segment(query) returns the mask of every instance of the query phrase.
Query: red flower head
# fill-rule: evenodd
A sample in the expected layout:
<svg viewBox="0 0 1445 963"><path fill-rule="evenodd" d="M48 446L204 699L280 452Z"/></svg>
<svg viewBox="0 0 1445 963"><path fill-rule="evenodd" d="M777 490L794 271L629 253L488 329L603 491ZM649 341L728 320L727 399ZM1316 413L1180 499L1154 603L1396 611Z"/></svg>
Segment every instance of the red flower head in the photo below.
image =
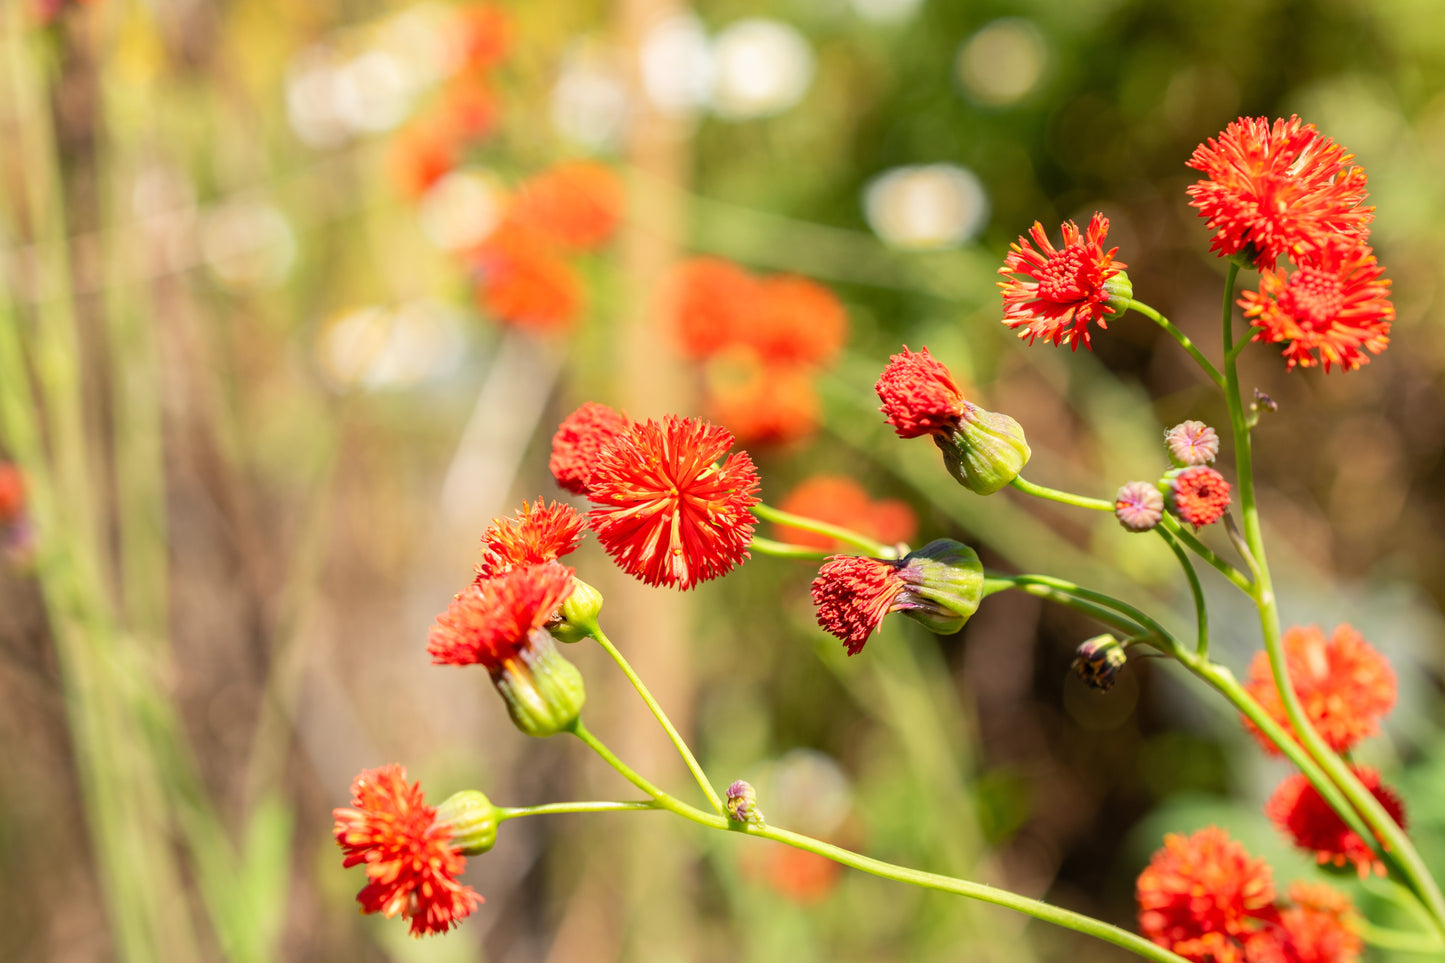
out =
<svg viewBox="0 0 1445 963"><path fill-rule="evenodd" d="M714 355L706 362L707 412L710 420L731 430L739 442L751 445L779 445L805 438L816 429L819 418L819 403L810 370L797 365L766 363L748 348L728 348Z"/></svg>
<svg viewBox="0 0 1445 963"><path fill-rule="evenodd" d="M587 521L610 556L626 571L649 584L691 588L694 584L724 575L747 558L754 523L750 508L758 502L759 477L748 453L739 452L717 463L735 441L727 430L698 419L669 416L661 423L650 420L632 425L612 446L602 450L590 479L588 498L596 505Z"/></svg>
<svg viewBox="0 0 1445 963"><path fill-rule="evenodd" d="M474 3L460 7L456 12L456 25L452 38L456 44L462 67L470 69L485 69L493 67L504 59L510 47L512 27L508 14L501 6L491 3Z"/></svg>
<svg viewBox="0 0 1445 963"><path fill-rule="evenodd" d="M1261 920L1274 919L1274 889L1269 866L1262 860L1250 857L1245 848L1217 827L1207 827L1187 837L1170 833L1138 879L1136 890L1141 931L1149 939L1191 960L1230 963L1244 959L1235 941L1248 937Z"/></svg>
<svg viewBox="0 0 1445 963"><path fill-rule="evenodd" d="M896 610L896 603L907 586L899 572L898 566L890 562L866 557L836 556L826 561L812 584L811 593L817 612L817 621L821 627L843 641L850 656L860 652L868 639L889 613Z"/></svg>
<svg viewBox="0 0 1445 963"><path fill-rule="evenodd" d="M824 364L835 356L847 339L848 319L843 306L829 289L810 280L796 275L775 275L755 282L755 299L735 336L738 341L753 348L761 359L775 364Z"/></svg>
<svg viewBox="0 0 1445 963"><path fill-rule="evenodd" d="M581 313L583 300L581 283L574 269L538 237L512 227L496 231L476 252L477 283L476 298L482 310L503 324L540 331L554 332L569 329Z"/></svg>
<svg viewBox="0 0 1445 963"><path fill-rule="evenodd" d="M560 163L524 182L518 189L510 214L513 221L539 234L552 243L569 250L590 250L602 246L613 236L624 212L626 200L623 184L614 171L600 163L580 160Z"/></svg>
<svg viewBox="0 0 1445 963"><path fill-rule="evenodd" d="M25 488L22 474L15 465L7 462L0 462L0 527L7 525L21 516L25 503Z"/></svg>
<svg viewBox="0 0 1445 963"><path fill-rule="evenodd" d="M906 503L896 499L873 501L863 487L847 476L816 475L806 479L781 500L778 506L780 510L830 524L852 529L886 544L911 541L917 531L917 518ZM835 540L814 532L779 525L776 533L779 540L820 549L835 549L839 546Z"/></svg>
<svg viewBox="0 0 1445 963"><path fill-rule="evenodd" d="M1280 256L1298 260L1305 251L1337 236L1359 243L1366 238L1374 207L1362 207L1367 179L1363 169L1349 165L1354 156L1296 116L1269 124L1268 118L1241 118L1228 125L1219 137L1197 147L1187 166L1202 172L1208 177L1187 189L1192 202L1215 235L1210 248L1225 258L1243 253L1259 268L1274 268Z"/></svg>
<svg viewBox="0 0 1445 963"><path fill-rule="evenodd" d="M399 913L410 921L412 936L445 933L484 901L479 894L456 880L465 868L466 858L451 844L453 832L450 826L438 821L436 808L427 806L419 783L407 785L405 767L394 764L362 772L352 784L352 807L333 810L335 838L345 854L344 867L365 864L368 882L357 897L364 913L380 912L390 919Z"/></svg>
<svg viewBox="0 0 1445 963"><path fill-rule="evenodd" d="M1354 963L1362 949L1362 941L1347 922L1353 911L1349 898L1323 884L1294 883L1289 890L1289 899L1296 904L1280 912L1279 926L1267 928L1247 943L1247 963Z"/></svg>
<svg viewBox="0 0 1445 963"><path fill-rule="evenodd" d="M1266 804L1265 813L1299 848L1314 851L1318 863L1342 866L1352 862L1361 877L1367 876L1372 869L1380 876L1385 875L1385 868L1362 838L1346 824L1302 774L1297 773L1285 779ZM1392 790L1382 785L1377 771L1364 767L1353 767L1354 773L1381 804L1393 820L1403 828L1405 824L1402 803Z"/></svg>
<svg viewBox="0 0 1445 963"><path fill-rule="evenodd" d="M400 193L411 200L419 198L457 166L459 149L456 133L451 124L441 117L428 117L409 125L400 132L391 147L390 164L393 178Z"/></svg>
<svg viewBox="0 0 1445 963"><path fill-rule="evenodd" d="M1365 353L1378 354L1388 345L1394 309L1389 297L1390 280L1379 278L1383 271L1367 245L1331 240L1311 249L1293 272L1261 270L1259 292L1245 291L1238 303L1256 330L1252 340L1270 343L1288 343L1282 353L1290 366L1310 367L1322 362L1327 373L1334 367L1353 371L1370 360Z"/></svg>
<svg viewBox="0 0 1445 963"><path fill-rule="evenodd" d="M573 589L574 569L552 562L545 564L512 568L495 577L475 582L454 598L447 611L438 616L429 634L428 651L434 664L466 665L481 664L495 677L512 669L519 659L524 661L533 642L531 634L544 626Z"/></svg>
<svg viewBox="0 0 1445 963"><path fill-rule="evenodd" d="M574 551L580 542L584 520L569 506L558 502L546 503L540 497L530 506L524 501L517 516L494 520L483 536L483 562L476 567L476 581L480 582L501 574L515 567L538 565L555 560Z"/></svg>
<svg viewBox="0 0 1445 963"><path fill-rule="evenodd" d="M1217 522L1229 508L1231 486L1217 470L1206 466L1196 466L1179 471L1170 478L1169 508L1176 515L1196 528Z"/></svg>
<svg viewBox="0 0 1445 963"><path fill-rule="evenodd" d="M904 346L902 353L893 355L874 387L882 403L881 410L900 438L913 438L929 434L947 436L956 431L963 417L965 401L962 392L945 365L933 358L926 347L916 354Z"/></svg>
<svg viewBox="0 0 1445 963"><path fill-rule="evenodd" d="M1082 236L1072 220L1062 224L1063 247L1054 249L1042 225L1036 221L1029 232L1038 250L1024 237L1010 247L1010 252L998 273L1006 279L1000 282L1005 310L1003 324L1019 330L1019 338L1027 337L1030 343L1041 336L1055 345L1090 346L1089 321L1097 321L1100 329L1106 328L1106 320L1118 310L1116 298L1126 298L1133 292L1122 270L1128 266L1113 259L1118 247L1105 251L1102 246L1109 226L1108 219L1096 211Z"/></svg>
<svg viewBox="0 0 1445 963"><path fill-rule="evenodd" d="M732 262L717 258L701 257L684 261L675 267L664 289L664 303L661 314L668 319L680 351L688 358L702 359L735 342L740 331L749 324L748 315L756 309L760 298L758 281L744 269Z"/></svg>
<svg viewBox="0 0 1445 963"><path fill-rule="evenodd" d="M1311 724L1327 744L1338 753L1348 750L1362 739L1379 733L1379 720L1393 707L1396 697L1396 677L1388 662L1350 626L1342 623L1328 640L1318 626L1289 628L1282 639L1289 678ZM1253 659L1246 688L1272 718L1288 729L1289 724L1266 653L1261 651ZM1279 750L1246 719L1245 724L1269 753L1279 755Z"/></svg>
<svg viewBox="0 0 1445 963"><path fill-rule="evenodd" d="M600 403L586 402L563 420L553 437L549 469L561 487L576 494L585 495L589 492L589 479L603 450L617 442L633 424L626 415Z"/></svg>

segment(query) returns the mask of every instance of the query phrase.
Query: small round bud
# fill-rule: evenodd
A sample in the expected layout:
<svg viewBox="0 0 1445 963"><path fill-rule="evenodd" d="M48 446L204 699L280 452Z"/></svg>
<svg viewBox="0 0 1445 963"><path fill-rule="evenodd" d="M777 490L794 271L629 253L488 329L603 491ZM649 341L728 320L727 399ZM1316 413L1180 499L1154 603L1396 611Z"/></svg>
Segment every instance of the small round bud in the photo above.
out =
<svg viewBox="0 0 1445 963"><path fill-rule="evenodd" d="M1196 528L1217 522L1229 507L1231 486L1217 470L1206 466L1197 466L1168 472L1159 487L1165 494L1169 511Z"/></svg>
<svg viewBox="0 0 1445 963"><path fill-rule="evenodd" d="M1278 403L1267 394L1256 387L1254 391L1254 400L1251 404L1251 409L1257 413L1263 411L1273 413L1278 411Z"/></svg>
<svg viewBox="0 0 1445 963"><path fill-rule="evenodd" d="M1103 289L1110 297L1107 303L1108 310L1114 314L1119 314L1128 310L1133 291L1131 281L1126 272L1121 270L1104 282Z"/></svg>
<svg viewBox="0 0 1445 963"><path fill-rule="evenodd" d="M1012 483L1031 456L1031 451L1019 422L1009 416L988 411L967 401L962 401L963 414L956 430L949 434L934 434L934 441L942 452L946 468L961 485L978 494L990 494Z"/></svg>
<svg viewBox="0 0 1445 963"><path fill-rule="evenodd" d="M1213 428L1199 421L1190 420L1179 424L1168 430L1165 435L1166 446L1175 465L1181 467L1188 467L1212 464L1218 454L1220 443L1219 437Z"/></svg>
<svg viewBox="0 0 1445 963"><path fill-rule="evenodd" d="M1072 668L1090 688L1106 691L1114 685L1119 671L1126 662L1126 654L1123 647L1113 635L1105 634L1087 640L1078 646Z"/></svg>
<svg viewBox="0 0 1445 963"><path fill-rule="evenodd" d="M1164 509L1164 498L1157 486L1147 482L1135 481L1126 484L1119 489L1115 502L1115 515L1122 526L1130 532L1139 533L1153 529L1161 520Z"/></svg>
<svg viewBox="0 0 1445 963"><path fill-rule="evenodd" d="M764 821L764 817L758 808L756 791L752 785L742 780L737 780L728 787L725 803L725 808L730 818L738 822L761 825Z"/></svg>
<svg viewBox="0 0 1445 963"><path fill-rule="evenodd" d="M492 675L495 686L504 699L510 716L519 729L528 735L547 736L570 729L576 721L585 702L585 689L581 673L558 652L552 636L544 629L537 629L529 633L527 645L518 650L516 658L505 660Z"/></svg>
<svg viewBox="0 0 1445 963"><path fill-rule="evenodd" d="M554 638L565 643L575 643L591 636L597 628L597 618L603 603L603 597L596 588L574 576L572 592L559 608L555 617L547 626Z"/></svg>
<svg viewBox="0 0 1445 963"><path fill-rule="evenodd" d="M447 826L452 832L451 844L465 856L475 856L489 851L495 845L499 820L496 808L484 794L475 790L465 790L454 794L437 806L437 822Z"/></svg>

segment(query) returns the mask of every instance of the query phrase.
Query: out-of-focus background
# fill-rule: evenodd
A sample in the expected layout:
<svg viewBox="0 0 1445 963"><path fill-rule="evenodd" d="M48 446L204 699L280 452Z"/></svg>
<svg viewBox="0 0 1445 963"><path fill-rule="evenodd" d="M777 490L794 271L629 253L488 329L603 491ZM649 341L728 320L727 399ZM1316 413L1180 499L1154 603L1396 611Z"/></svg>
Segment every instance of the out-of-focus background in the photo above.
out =
<svg viewBox="0 0 1445 963"><path fill-rule="evenodd" d="M1392 347L1358 373L1288 372L1271 348L1246 352L1243 378L1279 403L1259 429L1257 472L1286 619L1298 624L1350 622L1395 662L1401 704L1362 753L1402 794L1428 863L1445 869L1441 603L1445 600L1445 328L1437 319L1445 286L1445 38L1423 0L1001 3L865 0L416 3L243 0L11 0L0 8L0 484L0 958L8 960L1019 961L1123 959L1121 951L990 908L900 886L648 813L513 820L465 877L488 901L452 935L412 942L401 923L355 913L361 872L342 870L329 816L360 769L401 761L433 798L477 787L501 805L633 795L615 775L564 739L530 740L512 727L483 673L429 665L427 627L470 576L485 525L537 496L562 497L545 468L552 430L582 400L604 401L637 417L701 414L729 426L759 463L767 502L848 522L890 541L960 537L1000 569L1049 572L1120 594L1188 626L1182 582L1163 547L1100 520L955 487L929 445L893 438L870 390L890 352L927 345L985 406L1017 417L1032 443L1031 479L1101 497L1166 467L1160 431L1187 416L1221 424L1224 409L1173 342L1137 315L1112 323L1089 353L1022 344L1000 325L995 269L1020 233L1104 211L1139 296L1213 351L1223 273L1185 196L1192 148L1239 115L1303 116L1358 155L1378 208L1373 237L1399 310ZM1220 822L1270 860L1281 883L1317 873L1265 821L1259 806L1285 771L1262 757L1223 702L1159 661L1134 660L1106 696L1087 690L1067 669L1090 623L1027 598L992 597L961 634L940 639L891 620L855 659L813 625L809 565L762 557L685 595L633 583L587 542L575 564L607 597L604 624L684 730L717 782L752 780L769 820L900 862L981 879L1133 926L1133 879L1166 832ZM590 727L642 771L685 794L688 777L610 661L580 646ZM1220 657L1242 675L1257 643L1249 610L1206 572ZM1376 919L1392 919L1379 891L1338 878ZM765 339L721 339L741 311Z"/></svg>

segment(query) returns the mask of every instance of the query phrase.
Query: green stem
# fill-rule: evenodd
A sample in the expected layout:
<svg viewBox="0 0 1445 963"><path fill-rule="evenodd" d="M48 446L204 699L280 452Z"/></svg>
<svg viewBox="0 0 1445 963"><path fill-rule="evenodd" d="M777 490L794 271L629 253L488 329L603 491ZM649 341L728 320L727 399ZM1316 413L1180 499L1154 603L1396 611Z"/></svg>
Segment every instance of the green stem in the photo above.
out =
<svg viewBox="0 0 1445 963"><path fill-rule="evenodd" d="M1011 484L1015 488L1029 495L1085 509L1113 512L1115 507L1113 502L1074 494L1032 483L1020 476L1016 476Z"/></svg>
<svg viewBox="0 0 1445 963"><path fill-rule="evenodd" d="M631 665L595 622L586 627L588 633L614 660L644 701L679 753L714 810L720 815L724 812L723 803L687 744Z"/></svg>
<svg viewBox="0 0 1445 963"><path fill-rule="evenodd" d="M1156 528L1156 530L1176 556L1189 583L1196 612L1197 631L1196 654L1201 658L1207 657L1209 630L1207 609L1198 577L1188 556L1173 537L1164 529Z"/></svg>
<svg viewBox="0 0 1445 963"><path fill-rule="evenodd" d="M1288 720L1308 753L1349 802L1343 807L1331 802L1343 817L1352 806L1374 832L1360 835L1366 841L1378 839L1431 914L1435 927L1445 937L1445 897L1406 834L1342 759L1321 738L1308 719L1291 682L1283 646L1278 605L1266 559L1252 473L1251 438L1239 386L1233 331L1233 292L1239 268L1231 262L1227 279L1222 316L1223 341L1226 360L1226 394L1235 446L1236 468L1245 543L1254 562L1257 575L1253 595L1260 619L1265 649Z"/></svg>
<svg viewBox="0 0 1445 963"><path fill-rule="evenodd" d="M1078 913L982 884L912 869L885 862L800 834L764 825L733 821L695 809L662 792L624 763L579 722L573 726L573 733L630 782L655 798L659 807L707 828L732 831L789 845L882 878L963 896L1011 909L1050 923L1103 940L1160 963L1184 963L1183 958L1131 932Z"/></svg>
<svg viewBox="0 0 1445 963"><path fill-rule="evenodd" d="M498 822L521 817L544 815L630 811L657 811L662 807L654 800L642 801L593 801L561 802L521 807L497 807Z"/></svg>
<svg viewBox="0 0 1445 963"><path fill-rule="evenodd" d="M1225 389L1226 379L1193 342L1190 338L1159 312L1143 302L1131 299L1128 303L1129 308L1147 317L1172 337L1188 352L1214 384L1221 389ZM1231 270L1237 271L1237 266L1231 264Z"/></svg>
<svg viewBox="0 0 1445 963"><path fill-rule="evenodd" d="M1066 580L1053 577L1033 574L1025 574L1009 576L988 572L985 584L985 594L991 594L988 590L991 586L1008 583L1005 587L1019 588L1037 595L1043 594L1029 589L1036 586L1057 592L1071 599L1091 603L1094 607L1115 613L1134 623L1128 630L1133 631L1135 626L1156 637L1163 646L1178 646L1172 634L1154 619L1128 603L1105 594L1084 588ZM1114 624L1119 625L1116 618Z"/></svg>
<svg viewBox="0 0 1445 963"><path fill-rule="evenodd" d="M758 553L781 558L796 558L820 561L829 557L832 553L805 546L790 544L754 535L749 544L749 549Z"/></svg>
<svg viewBox="0 0 1445 963"><path fill-rule="evenodd" d="M1437 934L1403 931L1377 926L1362 918L1356 918L1351 925L1366 943L1393 951L1436 956L1445 950L1445 945Z"/></svg>
<svg viewBox="0 0 1445 963"><path fill-rule="evenodd" d="M898 557L898 552L894 549L853 530L776 509L765 504L760 503L752 507L753 514L762 520L785 526L813 532L854 546L870 556L892 559Z"/></svg>
<svg viewBox="0 0 1445 963"><path fill-rule="evenodd" d="M1219 556L1196 536L1172 516L1165 514L1161 520L1162 527L1178 540L1182 542L1244 593L1252 597L1254 588L1248 576Z"/></svg>

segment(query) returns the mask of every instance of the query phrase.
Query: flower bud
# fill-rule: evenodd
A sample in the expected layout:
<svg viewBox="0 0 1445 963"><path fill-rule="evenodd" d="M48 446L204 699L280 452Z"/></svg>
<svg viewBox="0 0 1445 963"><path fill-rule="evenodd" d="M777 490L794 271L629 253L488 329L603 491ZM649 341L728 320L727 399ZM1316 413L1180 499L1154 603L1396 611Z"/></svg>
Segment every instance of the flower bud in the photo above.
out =
<svg viewBox="0 0 1445 963"><path fill-rule="evenodd" d="M947 470L961 485L978 494L991 494L1011 483L1032 455L1022 429L1016 420L1004 414L991 412L964 400L958 428L950 434L934 434L934 441L941 450Z"/></svg>
<svg viewBox="0 0 1445 963"><path fill-rule="evenodd" d="M1157 486L1148 482L1136 481L1125 484L1118 490L1115 502L1115 515L1121 525L1130 532L1139 533L1153 529L1162 518L1164 509L1164 498Z"/></svg>
<svg viewBox="0 0 1445 963"><path fill-rule="evenodd" d="M528 636L528 643L517 650L516 657L505 660L492 674L493 683L506 702L509 714L520 730L529 735L546 736L568 730L576 721L586 698L581 673L557 651L552 635L544 629L533 629Z"/></svg>
<svg viewBox="0 0 1445 963"><path fill-rule="evenodd" d="M1108 310L1115 315L1128 311L1129 303L1132 299L1132 283L1126 272L1121 270L1105 281L1103 288L1104 292L1110 295L1107 305Z"/></svg>
<svg viewBox="0 0 1445 963"><path fill-rule="evenodd" d="M448 827L452 833L451 845L465 856L475 856L489 851L495 845L499 820L496 808L484 794L475 790L465 790L454 794L436 807L437 822Z"/></svg>
<svg viewBox="0 0 1445 963"><path fill-rule="evenodd" d="M1086 684L1095 689L1106 691L1114 685L1119 671L1127 661L1124 648L1113 635L1105 634L1087 640L1078 646L1072 668Z"/></svg>
<svg viewBox="0 0 1445 963"><path fill-rule="evenodd" d="M1217 456L1220 444L1219 437L1213 428L1200 421L1190 420L1181 423L1168 430L1165 435L1166 446L1175 465L1179 467L1188 467L1212 464Z"/></svg>
<svg viewBox="0 0 1445 963"><path fill-rule="evenodd" d="M553 620L548 622L547 627L556 640L566 643L574 643L591 636L597 628L597 618L603 603L603 596L596 588L574 576L572 592L559 608Z"/></svg>
<svg viewBox="0 0 1445 963"><path fill-rule="evenodd" d="M977 609L982 597L984 574L979 557L971 547L950 539L937 539L902 558L898 575L905 584L892 607L936 634L949 634L959 631Z"/></svg>
<svg viewBox="0 0 1445 963"><path fill-rule="evenodd" d="M725 804L725 808L730 818L738 822L762 825L764 821L763 815L757 806L756 791L752 785L742 780L737 780L728 787Z"/></svg>
<svg viewBox="0 0 1445 963"><path fill-rule="evenodd" d="M1166 498L1169 511L1196 528L1217 522L1229 508L1231 486L1217 470L1207 466L1196 466L1167 472L1158 486Z"/></svg>

